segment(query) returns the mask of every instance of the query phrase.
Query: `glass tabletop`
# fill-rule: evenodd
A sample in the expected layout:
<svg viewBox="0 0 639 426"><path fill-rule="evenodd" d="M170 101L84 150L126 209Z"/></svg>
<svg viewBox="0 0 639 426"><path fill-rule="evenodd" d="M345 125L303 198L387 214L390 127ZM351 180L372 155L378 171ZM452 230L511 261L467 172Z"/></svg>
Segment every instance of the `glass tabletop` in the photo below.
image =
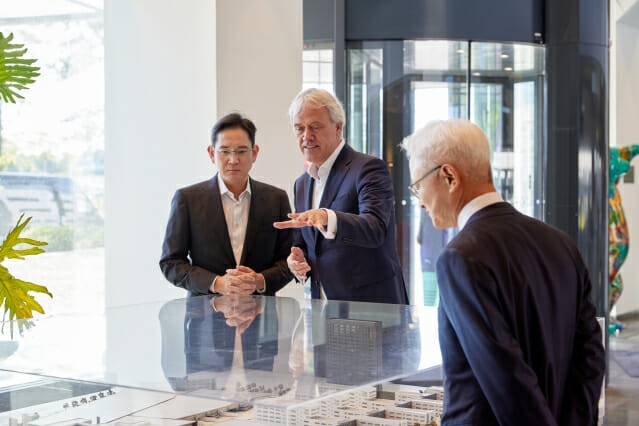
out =
<svg viewBox="0 0 639 426"><path fill-rule="evenodd" d="M21 323L22 332L18 334L18 323L5 323L0 344L0 370L27 373L41 377L77 380L114 386L192 395L251 404L257 400L285 400L294 405L336 394L347 389L368 386L410 377L437 367L442 363L438 344L436 308L371 303L311 300L265 296L200 296L155 303L114 308L95 315L74 314L45 317Z"/></svg>

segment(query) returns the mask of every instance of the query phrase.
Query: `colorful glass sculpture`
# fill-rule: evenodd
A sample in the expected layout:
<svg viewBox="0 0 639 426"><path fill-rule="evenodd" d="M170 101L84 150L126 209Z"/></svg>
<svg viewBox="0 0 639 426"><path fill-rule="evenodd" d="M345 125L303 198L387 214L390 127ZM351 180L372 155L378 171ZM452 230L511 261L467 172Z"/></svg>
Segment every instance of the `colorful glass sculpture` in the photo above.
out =
<svg viewBox="0 0 639 426"><path fill-rule="evenodd" d="M639 154L639 145L630 145L610 148L609 175L609 292L609 311L610 313L623 291L623 282L619 271L628 254L629 242L628 228L622 205L621 198L617 185L621 177L628 172L632 158ZM617 329L616 321L611 318L609 323Z"/></svg>

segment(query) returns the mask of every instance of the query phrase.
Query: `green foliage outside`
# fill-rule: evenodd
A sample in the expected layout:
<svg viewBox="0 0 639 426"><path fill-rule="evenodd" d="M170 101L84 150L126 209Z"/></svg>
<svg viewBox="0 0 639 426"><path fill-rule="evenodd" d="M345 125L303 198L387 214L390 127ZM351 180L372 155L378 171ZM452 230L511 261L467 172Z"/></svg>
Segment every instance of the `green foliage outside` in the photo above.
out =
<svg viewBox="0 0 639 426"><path fill-rule="evenodd" d="M27 155L18 153L16 147L8 146L5 142L0 159L0 171L34 173L61 174L68 171L70 162L66 157L61 160L55 157L50 153L41 153L37 155Z"/></svg>
<svg viewBox="0 0 639 426"><path fill-rule="evenodd" d="M32 225L29 229L25 231L25 236L38 240L47 241L47 252L68 251L76 249L84 249L100 247L104 247L104 238L102 226L94 225L82 225L69 225L53 226L49 225L37 226Z"/></svg>

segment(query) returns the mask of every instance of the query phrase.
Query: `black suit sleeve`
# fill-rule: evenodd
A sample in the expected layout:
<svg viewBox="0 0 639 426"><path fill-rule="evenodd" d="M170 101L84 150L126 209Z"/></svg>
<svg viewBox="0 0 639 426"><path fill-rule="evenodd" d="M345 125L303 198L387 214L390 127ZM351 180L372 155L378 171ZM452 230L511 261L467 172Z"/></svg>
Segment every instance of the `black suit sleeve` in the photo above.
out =
<svg viewBox="0 0 639 426"><path fill-rule="evenodd" d="M183 288L197 294L208 294L210 285L217 275L209 270L191 264L188 257L191 240L190 219L188 209L188 204L184 198L182 191L178 190L173 198L159 264L162 272L167 280L176 286Z"/></svg>

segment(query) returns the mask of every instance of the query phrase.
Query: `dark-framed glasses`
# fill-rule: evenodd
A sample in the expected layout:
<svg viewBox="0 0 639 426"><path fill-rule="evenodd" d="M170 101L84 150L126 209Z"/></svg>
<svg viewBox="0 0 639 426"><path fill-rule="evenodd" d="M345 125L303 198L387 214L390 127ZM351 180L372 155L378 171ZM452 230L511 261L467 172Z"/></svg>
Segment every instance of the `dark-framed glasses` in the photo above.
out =
<svg viewBox="0 0 639 426"><path fill-rule="evenodd" d="M442 167L442 165L438 165L428 171L422 176L414 182L407 186L412 195L418 198L419 198L419 192L416 185L427 177L431 174L436 171Z"/></svg>

